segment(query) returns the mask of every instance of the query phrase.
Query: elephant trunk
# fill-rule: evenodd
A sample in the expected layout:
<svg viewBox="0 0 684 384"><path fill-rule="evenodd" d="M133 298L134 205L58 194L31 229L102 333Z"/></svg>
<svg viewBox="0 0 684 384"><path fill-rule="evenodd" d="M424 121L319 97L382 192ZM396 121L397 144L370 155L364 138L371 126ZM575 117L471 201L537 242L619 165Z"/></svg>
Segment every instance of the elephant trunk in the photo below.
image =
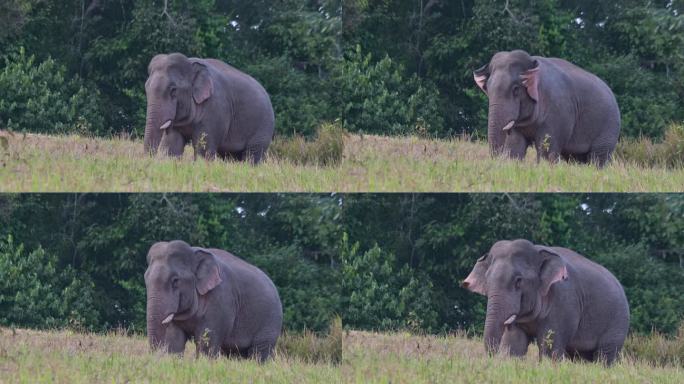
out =
<svg viewBox="0 0 684 384"><path fill-rule="evenodd" d="M155 100L148 100L144 138L144 148L146 153L155 154L159 148L163 134L163 130L169 128L172 124L175 118L176 108L175 104L171 103L160 103Z"/></svg>
<svg viewBox="0 0 684 384"><path fill-rule="evenodd" d="M506 138L506 134L505 129L510 129L517 118L517 114L510 111L502 104L490 103L488 115L488 139L491 153L496 156L502 154Z"/></svg>
<svg viewBox="0 0 684 384"><path fill-rule="evenodd" d="M151 348L156 349L161 347L164 341L165 335L165 327L162 323L166 316L159 299L153 296L149 296L147 302L147 316L146 314L148 340Z"/></svg>
<svg viewBox="0 0 684 384"><path fill-rule="evenodd" d="M490 353L497 353L503 335L505 323L508 317L510 320L511 311L508 310L508 306L504 305L504 298L497 295L493 295L488 298L484 334L485 350Z"/></svg>
<svg viewBox="0 0 684 384"><path fill-rule="evenodd" d="M147 108L145 129L144 136L144 148L146 153L152 154L156 153L158 147L160 142L162 131L158 128L161 126L160 121L160 109L158 105L153 103L148 103Z"/></svg>

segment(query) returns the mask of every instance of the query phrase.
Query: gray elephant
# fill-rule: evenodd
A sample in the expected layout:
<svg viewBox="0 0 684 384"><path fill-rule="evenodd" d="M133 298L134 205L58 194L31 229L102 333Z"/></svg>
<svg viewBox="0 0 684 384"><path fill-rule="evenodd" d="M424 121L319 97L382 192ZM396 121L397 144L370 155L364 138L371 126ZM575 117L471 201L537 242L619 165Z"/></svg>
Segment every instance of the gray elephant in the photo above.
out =
<svg viewBox="0 0 684 384"><path fill-rule="evenodd" d="M487 253L478 260L469 276L462 283L463 288L487 296L487 309L484 333L485 346L488 351L519 356L526 354L529 343L535 338L539 347L540 356L582 358L591 361L602 361L610 365L621 350L629 328L629 307L623 288L615 277L605 268L566 248L541 246L521 239L496 242Z"/></svg>
<svg viewBox="0 0 684 384"><path fill-rule="evenodd" d="M512 158L523 159L528 147L533 143L537 151L537 162L542 157L554 162L560 159L596 163L600 168L609 160L618 140L620 129L620 113L615 97L606 83L596 76L562 59L531 56L520 49L510 52L497 52L489 63L474 72L475 82L489 97L488 128L488 139L491 151L495 156L503 153Z"/></svg>
<svg viewBox="0 0 684 384"><path fill-rule="evenodd" d="M154 154L160 146L162 152L172 156L181 156L187 143L192 142L195 153L210 159L216 156L238 160L249 160L255 164L260 162L274 135L274 113L269 96L263 87L252 77L218 60L210 59L189 58L179 53L157 55L152 59L148 68L149 76L145 85L147 100L147 114L144 138L144 147L146 152Z"/></svg>
<svg viewBox="0 0 684 384"><path fill-rule="evenodd" d="M160 348L171 353L183 353L187 339L194 339L197 349L197 354L253 357L263 362L271 356L281 331L283 313L280 299L276 288L267 275L256 267L223 250L192 247L182 241L159 242L152 245L147 255L148 267L144 275L147 293L147 329L149 343L153 349Z"/></svg>

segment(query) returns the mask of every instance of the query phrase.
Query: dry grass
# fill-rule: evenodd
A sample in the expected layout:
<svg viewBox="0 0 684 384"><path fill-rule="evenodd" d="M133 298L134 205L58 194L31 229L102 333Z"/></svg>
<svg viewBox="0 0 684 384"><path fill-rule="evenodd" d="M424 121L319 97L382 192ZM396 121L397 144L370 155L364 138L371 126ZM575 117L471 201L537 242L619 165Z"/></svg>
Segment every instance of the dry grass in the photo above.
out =
<svg viewBox="0 0 684 384"><path fill-rule="evenodd" d="M0 145L0 191L98 191L119 192L142 191L278 191L305 192L327 191L350 192L415 191L419 192L458 191L522 191L549 192L572 191L632 191L647 192L684 191L684 169L650 168L622 161L614 162L602 171L587 165L536 163L533 150L524 162L490 158L486 143L471 142L465 139L435 140L412 137L389 137L362 135L346 135L342 160L335 166L300 165L290 159L273 156L257 168L243 163L217 161L193 160L190 147L182 159L151 158L143 154L142 142L123 138L99 139L76 136L55 136L11 134L0 132L7 145Z"/></svg>
<svg viewBox="0 0 684 384"><path fill-rule="evenodd" d="M342 371L347 382L366 383L415 383L419 382L442 383L460 382L466 383L684 383L684 372L681 367L669 366L659 368L647 363L630 359L622 359L608 369L600 364L584 363L567 361L555 362L548 359L538 361L536 348L531 346L525 359L518 359L486 356L481 339L470 339L461 334L446 336L417 336L406 333L381 334L368 332L347 331L344 340L344 352L345 360Z"/></svg>
<svg viewBox="0 0 684 384"><path fill-rule="evenodd" d="M659 142L653 142L649 137L644 137L637 139L625 139L620 141L617 146L615 155L622 163L634 164L651 168L655 167L677 169L682 169L684 166L684 124L671 124L666 131L663 140Z"/></svg>
<svg viewBox="0 0 684 384"><path fill-rule="evenodd" d="M684 367L684 321L680 324L677 334L672 338L654 331L651 335L642 335L634 334L629 336L626 340L622 355L632 360L646 362L658 366L675 366Z"/></svg>
<svg viewBox="0 0 684 384"><path fill-rule="evenodd" d="M253 360L195 358L194 345L187 344L185 355L181 358L150 351L146 339L140 336L127 336L122 332L114 332L104 335L63 331L40 331L0 328L0 382L24 382L28 383L45 382L70 383L129 382L151 382L182 383L193 382L280 383L299 383L340 382L339 368L328 362L307 362L296 356L288 355L279 348L273 361L262 365Z"/></svg>

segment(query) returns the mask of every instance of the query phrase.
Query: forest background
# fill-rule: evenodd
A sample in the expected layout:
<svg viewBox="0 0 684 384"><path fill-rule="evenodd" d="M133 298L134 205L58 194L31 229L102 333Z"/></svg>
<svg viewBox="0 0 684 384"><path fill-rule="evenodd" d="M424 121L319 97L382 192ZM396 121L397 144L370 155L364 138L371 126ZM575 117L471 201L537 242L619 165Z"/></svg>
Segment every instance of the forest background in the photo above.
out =
<svg viewBox="0 0 684 384"><path fill-rule="evenodd" d="M37 328L66 327L99 331L122 327L138 333L145 331L145 286L146 252L155 241L182 239L194 245L226 249L267 271L278 287L284 308L286 329L324 331L337 314L346 328L366 330L405 330L421 333L444 333L457 330L482 331L487 299L458 287L476 261L497 240L523 238L542 244L571 248L608 268L623 283L630 303L632 332L647 333L653 330L674 335L684 315L684 194L219 194L0 194L0 325Z"/></svg>
<svg viewBox="0 0 684 384"><path fill-rule="evenodd" d="M616 94L622 114L622 137L646 136L659 141L670 124L684 122L684 49L684 1L534 0L247 0L3 0L0 4L0 128L41 133L73 133L101 136L121 135L140 139L144 128L145 104L144 84L150 59L157 53L177 51L191 56L220 58L262 81L275 106L277 135L312 135L323 122L340 121L347 131L392 135L410 134L434 137L451 137L463 134L485 137L487 97L474 86L472 71L486 63L496 51L520 48L533 54L565 58L604 78Z"/></svg>

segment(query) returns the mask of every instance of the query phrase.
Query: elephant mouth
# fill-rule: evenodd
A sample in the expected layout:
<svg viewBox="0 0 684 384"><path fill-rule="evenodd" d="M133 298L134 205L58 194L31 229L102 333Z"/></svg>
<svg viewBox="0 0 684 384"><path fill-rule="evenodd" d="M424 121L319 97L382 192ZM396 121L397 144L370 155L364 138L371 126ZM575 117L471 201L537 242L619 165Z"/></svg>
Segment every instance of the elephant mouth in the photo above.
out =
<svg viewBox="0 0 684 384"><path fill-rule="evenodd" d="M160 126L160 130L164 130L170 127L172 123L172 120L169 120L164 123L164 124Z"/></svg>

